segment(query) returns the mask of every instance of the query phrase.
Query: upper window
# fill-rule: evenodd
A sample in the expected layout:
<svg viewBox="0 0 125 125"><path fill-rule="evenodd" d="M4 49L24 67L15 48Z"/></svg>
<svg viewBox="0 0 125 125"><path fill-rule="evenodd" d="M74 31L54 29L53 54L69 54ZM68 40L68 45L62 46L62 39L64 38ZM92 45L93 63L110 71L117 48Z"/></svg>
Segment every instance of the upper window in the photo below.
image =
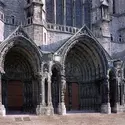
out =
<svg viewBox="0 0 125 125"><path fill-rule="evenodd" d="M45 1L46 3L46 18L47 22L52 23L56 22L55 21L54 14L54 0L47 0Z"/></svg>
<svg viewBox="0 0 125 125"><path fill-rule="evenodd" d="M62 25L63 24L64 14L63 1L64 0L57 0L56 3L56 23Z"/></svg>
<svg viewBox="0 0 125 125"><path fill-rule="evenodd" d="M4 16L2 12L0 12L0 18L3 22L4 19Z"/></svg>
<svg viewBox="0 0 125 125"><path fill-rule="evenodd" d="M73 1L71 0L66 0L66 16L65 14L66 18L66 25L71 26L73 26Z"/></svg>
<svg viewBox="0 0 125 125"><path fill-rule="evenodd" d="M119 42L122 42L122 37L123 36L119 35Z"/></svg>
<svg viewBox="0 0 125 125"><path fill-rule="evenodd" d="M113 14L117 13L116 12L115 4L115 0L113 0Z"/></svg>
<svg viewBox="0 0 125 125"><path fill-rule="evenodd" d="M15 19L14 16L11 16L12 21L11 19L13 25L15 23Z"/></svg>

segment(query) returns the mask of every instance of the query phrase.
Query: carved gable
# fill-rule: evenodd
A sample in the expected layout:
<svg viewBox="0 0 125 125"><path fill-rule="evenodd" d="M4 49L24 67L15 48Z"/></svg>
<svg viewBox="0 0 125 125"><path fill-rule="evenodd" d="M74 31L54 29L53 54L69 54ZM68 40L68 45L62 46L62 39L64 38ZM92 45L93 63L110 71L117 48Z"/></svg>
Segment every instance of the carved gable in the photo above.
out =
<svg viewBox="0 0 125 125"><path fill-rule="evenodd" d="M68 46L72 43L72 39L73 39L78 36L82 35L86 35L91 37L91 38L95 39L94 35L93 34L85 24L81 29L77 30L79 31L75 33L77 34L75 34L71 37L61 46L60 47L55 53L59 53L57 54L61 53L61 52L64 48L68 48L66 47Z"/></svg>
<svg viewBox="0 0 125 125"><path fill-rule="evenodd" d="M13 38L17 36L21 36L30 40L31 42L32 40L24 30L22 26L18 26L14 31L13 33L8 36L5 40L7 40Z"/></svg>

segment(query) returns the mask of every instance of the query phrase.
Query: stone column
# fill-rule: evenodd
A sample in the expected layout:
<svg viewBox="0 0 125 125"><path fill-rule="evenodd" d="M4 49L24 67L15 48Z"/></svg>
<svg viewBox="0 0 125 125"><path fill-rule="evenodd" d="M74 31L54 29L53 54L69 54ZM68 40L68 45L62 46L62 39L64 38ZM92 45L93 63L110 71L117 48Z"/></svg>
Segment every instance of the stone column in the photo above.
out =
<svg viewBox="0 0 125 125"><path fill-rule="evenodd" d="M51 75L49 73L48 78L48 106L52 106L52 99L51 86Z"/></svg>
<svg viewBox="0 0 125 125"><path fill-rule="evenodd" d="M123 81L121 81L120 86L120 105L124 105L124 90L123 92L124 86Z"/></svg>
<svg viewBox="0 0 125 125"><path fill-rule="evenodd" d="M110 102L109 91L109 81L107 76L106 78L104 78L101 88L102 90L102 99L101 112L104 113L110 114L111 112Z"/></svg>
<svg viewBox="0 0 125 125"><path fill-rule="evenodd" d="M120 89L120 85L122 81L122 68L121 70L122 65L122 61L118 60L117 60L113 62L113 66L115 66L111 69L111 73L113 74L111 78L111 81L114 86L114 90L113 88L114 94L114 106L112 108L112 112L118 113L120 110L120 100L121 96L120 93L121 93Z"/></svg>
<svg viewBox="0 0 125 125"><path fill-rule="evenodd" d="M49 104L47 106L46 115L53 115L54 113L52 102L51 89L51 75L52 74L48 73L47 81L48 87L48 98L47 102L48 100L47 104Z"/></svg>
<svg viewBox="0 0 125 125"><path fill-rule="evenodd" d="M39 103L41 104L37 105L36 112L37 115L44 115L45 113L45 109L46 111L45 106L45 92L44 87L45 89L44 85L45 83L44 82L44 78L42 78L42 75L39 75L38 77L40 85L40 99Z"/></svg>
<svg viewBox="0 0 125 125"><path fill-rule="evenodd" d="M60 90L60 100L58 108L58 111L60 115L65 115L66 113L65 101L64 100L65 98L66 86L65 71L63 66L63 71L61 73L61 77Z"/></svg>
<svg viewBox="0 0 125 125"><path fill-rule="evenodd" d="M115 76L113 81L112 79L113 83L111 84L114 84L114 91L113 89L114 93L114 106L112 108L112 112L117 113L119 112L120 100L121 97L120 92L121 94L120 90L120 86L121 82L120 84L121 80L119 76L118 77L118 72L116 68L116 78Z"/></svg>
<svg viewBox="0 0 125 125"><path fill-rule="evenodd" d="M51 97L51 77L52 73L51 72L52 62L51 61L49 62L45 65L44 64L43 71L44 69L43 76L43 89L42 90L44 95L43 94L44 102L41 102L45 104L45 108L45 115L52 115L53 113L53 109ZM45 96L47 96L47 103L46 105L45 103L45 99L46 97ZM47 91L46 89L47 95L45 93L45 88L47 87ZM45 85L46 83L47 85L48 86Z"/></svg>
<svg viewBox="0 0 125 125"><path fill-rule="evenodd" d="M40 93L41 91L40 96L40 102L41 100L40 105L45 106L45 88L44 90L45 87L44 78L40 80L41 82L41 84Z"/></svg>
<svg viewBox="0 0 125 125"><path fill-rule="evenodd" d="M120 88L117 77L115 81L116 81L114 84L114 92L115 96L114 94L115 97L114 104L115 102L114 107L112 107L112 112L117 113L119 112L119 108L120 98Z"/></svg>
<svg viewBox="0 0 125 125"><path fill-rule="evenodd" d="M6 111L4 105L2 105L2 73L0 71L0 114L1 116L5 116L6 115Z"/></svg>
<svg viewBox="0 0 125 125"><path fill-rule="evenodd" d="M122 76L121 77L121 85L120 83L121 87L120 85L121 89L121 105L124 105L124 69L122 67L121 72Z"/></svg>

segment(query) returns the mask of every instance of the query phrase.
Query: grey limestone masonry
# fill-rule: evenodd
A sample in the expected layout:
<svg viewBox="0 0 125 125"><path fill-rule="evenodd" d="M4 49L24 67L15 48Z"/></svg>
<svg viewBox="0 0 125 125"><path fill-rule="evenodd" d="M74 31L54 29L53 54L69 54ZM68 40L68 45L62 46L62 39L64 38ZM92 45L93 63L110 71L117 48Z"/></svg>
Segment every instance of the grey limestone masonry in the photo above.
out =
<svg viewBox="0 0 125 125"><path fill-rule="evenodd" d="M66 84L65 72L69 73L73 72L67 76L72 79L75 76L69 76L76 73L71 70L67 71L74 66L80 68L79 72L84 71L80 74L77 74L82 78L84 75L85 81L82 79L79 83L84 82L83 87L89 83L92 83L95 87L95 82L100 85L99 92L100 94L102 91L102 100L99 98L98 102L102 101L102 104L98 104L102 110L102 112L110 113L113 108L110 107L109 98L110 94L108 88L109 90L109 81L108 77L109 73L108 66L109 60L118 59L125 60L125 0L0 0L0 53L0 85L2 80L8 79L4 72L4 64L9 67L9 72L11 68L8 64L12 63L17 72L21 73L22 69L26 69L27 64L30 70L27 70L26 73L31 73L27 79L29 87L33 80L35 86L34 93L34 104L30 105L29 102L31 95L28 95L27 99L28 104L24 105L24 109L28 108L29 104L35 111L36 109L38 115L45 114L53 114L54 112L58 112L61 114L66 114L66 108L64 102L64 97L66 89ZM110 82L117 84L117 76L121 78L121 72L119 68L114 66L111 70L114 76L115 80L110 77ZM21 59L25 62L21 62L19 68L15 62L9 60L11 55L15 60ZM3 112L5 115L5 110L1 103L1 95L0 97L0 114ZM51 82L59 83L58 85L54 84L53 87L54 91L52 96L51 93ZM84 108L84 102L81 95L81 106L79 103L80 108ZM94 108L97 106L95 99L98 99L98 90L97 93L97 98L93 98L94 100L90 100L96 105ZM115 104L117 104L117 98L115 95ZM3 99L6 107L6 97ZM122 100L124 100L121 96L121 105L123 106ZM65 65L70 67L65 69ZM7 54L7 60L4 59ZM124 80L118 83L122 84ZM71 99L71 90L70 92L70 101ZM3 96L6 96L6 93L3 93ZM58 77L56 81L54 77ZM55 95L59 97L55 99ZM117 106L116 106L114 110L117 110ZM2 62L7 61L7 64ZM68 108L71 108L70 103ZM19 56L18 59L14 57ZM118 62L117 66L119 66L119 60ZM48 90L47 93L43 91ZM24 67L21 65L26 64ZM32 93L32 88L30 88L31 92ZM47 57L46 61L44 57ZM37 86L35 82L39 84ZM54 99L51 99L53 95ZM58 101L58 107L56 101ZM12 49L9 51L10 47ZM32 64L29 66L30 62ZM86 89L86 94L88 90ZM45 93L46 99L44 96ZM50 66L50 62L52 63ZM91 91L94 92L95 90ZM86 107L86 101L85 104Z"/></svg>
<svg viewBox="0 0 125 125"><path fill-rule="evenodd" d="M62 33L50 31L48 33L48 39L49 43L47 44L52 44L62 40L69 38L71 35L72 37L72 34L66 33ZM57 44L58 44L59 43L57 43Z"/></svg>
<svg viewBox="0 0 125 125"><path fill-rule="evenodd" d="M66 25L72 26L71 25L75 26L75 21L79 22L80 24L79 20L75 20L75 16L76 17L80 18L78 15L82 10L83 14L81 15L81 23L86 23L88 18L88 23L91 24L91 29L93 33L98 39L99 41L107 51L110 55L117 52L125 50L122 46L124 44L125 40L125 26L124 19L125 21L124 11L125 0L119 0L121 1L114 0L110 2L106 0L89 0L89 4L91 1L91 14L87 14L90 18L86 16L85 12L89 12L85 9L87 8L87 3L86 0L84 0L81 4L80 0L75 3L74 4L70 1L65 0L63 4L59 2L55 3L50 4L49 1L43 1L43 9L40 10L40 9L39 5L35 5L29 6L32 2L32 0L31 0L29 5L26 0L1 0L0 8L0 11L3 13L4 17L4 24L1 20L0 31L0 41L4 40L8 36L15 30L17 26L22 24L27 24L27 8L26 10L27 6L31 12L31 14L34 9L34 17L32 15L32 22L34 18L34 21L36 23L41 25L25 25L25 30L34 42L39 46L43 44L49 44L56 43L61 40L65 39L72 35L71 33L69 34L60 32L59 30L55 32L55 29L51 30L50 32L46 25L45 28L42 26L40 20L48 18L53 18L49 23L53 22L55 24L56 22L51 21L56 19L57 19L57 24ZM73 6L76 7L76 13L74 10L75 15L71 17L70 13L67 12L67 8L66 7L70 6L69 7ZM111 16L109 21L103 20L103 16L102 18L103 13ZM57 6L57 11L55 7L58 5L63 8L62 9L61 11ZM80 10L77 10L78 6L81 6L78 8L84 7ZM111 42L115 43L112 47L110 41ZM120 45L123 49L118 49ZM68 22L71 20L70 25ZM105 7L107 7L107 10L105 10ZM42 14L46 12L46 15ZM47 19L48 22L51 19ZM107 41L105 37L109 37L107 39ZM115 49L114 49L115 44L116 45ZM102 6L102 9L99 7ZM90 6L88 6L89 10ZM39 15L41 12L41 16ZM85 25L83 24L80 26Z"/></svg>

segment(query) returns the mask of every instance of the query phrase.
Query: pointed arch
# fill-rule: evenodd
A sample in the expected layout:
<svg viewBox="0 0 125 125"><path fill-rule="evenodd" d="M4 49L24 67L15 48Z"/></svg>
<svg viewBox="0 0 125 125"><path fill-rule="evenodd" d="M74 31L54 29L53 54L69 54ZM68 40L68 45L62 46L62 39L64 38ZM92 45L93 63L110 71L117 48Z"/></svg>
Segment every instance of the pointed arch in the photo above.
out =
<svg viewBox="0 0 125 125"><path fill-rule="evenodd" d="M107 73L108 63L108 59L103 48L99 43L89 36L87 35L82 35L84 34L80 35L79 35L75 37L69 42L65 44L65 47L59 51L58 51L60 54L62 58L61 62L63 63L61 64L65 64L66 59L69 52L70 52L74 49L78 50L77 53L78 51L77 55L81 56L81 58L85 58L86 56L87 60L89 56L90 57L89 60L92 60L87 63L89 64L89 62L91 63L90 66L96 67L98 73L94 75L101 74L99 73L103 72L103 76Z"/></svg>
<svg viewBox="0 0 125 125"><path fill-rule="evenodd" d="M18 36L11 37L3 42L1 45L0 52L1 53L0 58L0 70L2 73L1 84L2 82L2 104L6 107L7 111L13 110L17 110L25 112L34 112L34 108L37 106L39 99L38 100L39 94L39 83L38 76L41 71L42 53L40 51L37 47L36 44L23 36L17 35ZM16 100L17 102L14 101Z"/></svg>
<svg viewBox="0 0 125 125"><path fill-rule="evenodd" d="M65 68L66 86L66 95L65 99L66 106L68 110L89 110L100 111L101 101L101 82L105 77L107 73L108 65L108 59L106 55L105 51L101 45L94 39L88 35L86 34L80 34L76 36L75 36L64 44L57 52L56 54L61 56L61 65ZM76 98L77 100L73 99Z"/></svg>
<svg viewBox="0 0 125 125"><path fill-rule="evenodd" d="M39 72L40 71L42 54L41 52L33 41L31 41L28 39L22 36L16 36L14 37L13 37L9 39L5 40L2 44L1 42L0 54L1 53L0 59L1 57L0 63L0 67L2 72L4 72L4 63L6 54L13 48L18 48L18 50L19 50L26 54L26 55L29 59L30 62L32 60L33 61L32 68L33 68L35 72ZM35 64L37 65L34 65Z"/></svg>

